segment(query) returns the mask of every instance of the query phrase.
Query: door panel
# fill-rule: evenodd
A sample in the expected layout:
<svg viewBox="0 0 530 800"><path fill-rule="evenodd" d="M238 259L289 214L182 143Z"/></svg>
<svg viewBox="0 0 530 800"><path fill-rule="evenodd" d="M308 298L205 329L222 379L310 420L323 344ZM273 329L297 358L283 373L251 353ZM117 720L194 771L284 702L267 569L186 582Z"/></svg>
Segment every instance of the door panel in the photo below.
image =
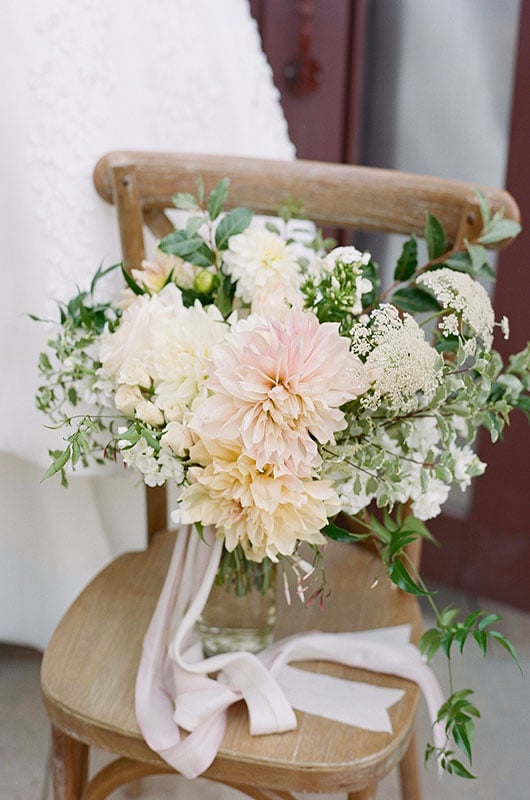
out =
<svg viewBox="0 0 530 800"><path fill-rule="evenodd" d="M273 70L275 82L280 92L291 138L296 146L298 157L327 161L348 161L357 155L359 143L358 112L362 87L361 64L362 49L359 45L366 20L366 3L347 0L328 0L324 2L287 2L283 0L255 0L251 4L252 11L259 25L263 46ZM306 34L306 58L320 67L320 83L313 90L305 94L296 94L290 86L288 78L290 68L305 46L300 41L301 32Z"/></svg>

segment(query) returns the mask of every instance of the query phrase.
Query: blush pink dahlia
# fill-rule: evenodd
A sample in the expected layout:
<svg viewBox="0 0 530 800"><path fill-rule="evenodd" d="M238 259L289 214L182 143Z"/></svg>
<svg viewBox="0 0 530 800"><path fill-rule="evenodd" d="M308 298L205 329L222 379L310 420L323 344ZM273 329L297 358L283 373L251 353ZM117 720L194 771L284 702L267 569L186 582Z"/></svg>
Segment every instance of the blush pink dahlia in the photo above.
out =
<svg viewBox="0 0 530 800"><path fill-rule="evenodd" d="M253 316L236 326L225 340L213 348L213 367L207 384L211 394L192 417L191 426L200 436L241 443L242 451L255 461L257 470L272 464L276 475L288 471L300 477L309 477L322 462L316 442L323 444L334 440L334 433L345 428L345 418L340 406L368 389L365 369L358 358L350 352L348 339L340 336L336 323L320 323L314 314L293 308L287 313L285 322Z"/></svg>

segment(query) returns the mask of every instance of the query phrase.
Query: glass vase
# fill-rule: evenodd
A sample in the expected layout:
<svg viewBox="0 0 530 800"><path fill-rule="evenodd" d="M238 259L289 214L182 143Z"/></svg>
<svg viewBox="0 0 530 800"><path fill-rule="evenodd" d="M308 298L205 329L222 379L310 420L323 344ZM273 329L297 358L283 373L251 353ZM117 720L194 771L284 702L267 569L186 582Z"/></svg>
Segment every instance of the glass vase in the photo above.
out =
<svg viewBox="0 0 530 800"><path fill-rule="evenodd" d="M242 650L257 653L272 642L276 616L275 595L276 566L268 558L259 563L247 561L239 547L233 553L223 552L219 569L208 599L197 624L202 643L203 651L206 657L222 653Z"/></svg>

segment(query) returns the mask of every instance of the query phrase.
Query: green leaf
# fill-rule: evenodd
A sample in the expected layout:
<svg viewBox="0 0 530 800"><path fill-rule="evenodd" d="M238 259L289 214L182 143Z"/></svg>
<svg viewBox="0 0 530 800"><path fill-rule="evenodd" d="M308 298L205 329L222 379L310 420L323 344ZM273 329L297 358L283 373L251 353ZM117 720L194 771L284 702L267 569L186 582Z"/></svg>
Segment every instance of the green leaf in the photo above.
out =
<svg viewBox="0 0 530 800"><path fill-rule="evenodd" d="M132 277L125 269L124 265L121 263L121 271L125 281L134 294L139 296L146 294L146 291L136 283Z"/></svg>
<svg viewBox="0 0 530 800"><path fill-rule="evenodd" d="M433 543L437 543L435 539L422 521L411 515L408 515L405 519L401 527L402 531L411 531L415 533L419 536Z"/></svg>
<svg viewBox="0 0 530 800"><path fill-rule="evenodd" d="M241 233L249 226L253 215L249 209L243 208L236 208L226 214L220 221L215 234L215 241L216 245L219 250L224 250L228 248L229 240L231 236Z"/></svg>
<svg viewBox="0 0 530 800"><path fill-rule="evenodd" d="M497 622L501 621L502 619L501 615L494 613L489 613L484 616L478 623L479 630L483 630L490 625Z"/></svg>
<svg viewBox="0 0 530 800"><path fill-rule="evenodd" d="M228 187L230 182L229 178L225 177L218 183L211 193L208 202L208 210L211 221L212 220L216 219L221 212L228 193Z"/></svg>
<svg viewBox="0 0 530 800"><path fill-rule="evenodd" d="M194 524L200 538L203 542L205 541L204 536L204 529L202 524L200 521L196 521Z"/></svg>
<svg viewBox="0 0 530 800"><path fill-rule="evenodd" d="M196 197L190 193L177 193L173 196L172 201L175 207L181 210L194 210L200 207Z"/></svg>
<svg viewBox="0 0 530 800"><path fill-rule="evenodd" d="M404 243L401 254L397 262L394 274L394 280L399 281L406 281L413 275L417 268L418 262L418 246L416 237L414 235Z"/></svg>
<svg viewBox="0 0 530 800"><path fill-rule="evenodd" d="M476 277L486 279L492 281L496 281L496 274L489 264L489 263L485 262L476 273Z"/></svg>
<svg viewBox="0 0 530 800"><path fill-rule="evenodd" d="M461 252L448 256L441 265L443 267L448 267L456 271L460 271L470 273L473 271L471 258L468 252ZM430 270L426 271L433 271L438 268L438 264Z"/></svg>
<svg viewBox="0 0 530 800"><path fill-rule="evenodd" d="M523 673L522 667L521 665L516 651L514 647L510 641L503 635L499 632L495 631L489 631L488 633L489 637L494 639L496 641L509 653L519 669L522 675Z"/></svg>
<svg viewBox="0 0 530 800"><path fill-rule="evenodd" d="M478 611L474 611L469 614L465 619L463 624L466 629L470 630L471 628L479 618L482 612Z"/></svg>
<svg viewBox="0 0 530 800"><path fill-rule="evenodd" d="M335 524L333 521L329 521L322 529L322 532L329 538L335 541L344 542L352 542L367 538L368 534L358 534L352 533Z"/></svg>
<svg viewBox="0 0 530 800"><path fill-rule="evenodd" d="M400 588L410 594L422 596L429 596L433 594L427 590L422 589L412 578L401 560L395 560L392 564L389 572L389 576L392 582Z"/></svg>
<svg viewBox="0 0 530 800"><path fill-rule="evenodd" d="M265 228L269 231L279 236L281 235L281 233L279 227L275 224L268 220L265 224Z"/></svg>
<svg viewBox="0 0 530 800"><path fill-rule="evenodd" d="M277 215L286 222L292 219L304 219L307 217L301 200L294 198L290 195L287 195L277 210Z"/></svg>
<svg viewBox="0 0 530 800"><path fill-rule="evenodd" d="M498 243L507 239L515 238L521 231L521 227L516 221L504 219L500 219L497 221L493 221L485 232L479 237L478 242L483 245L494 244Z"/></svg>
<svg viewBox="0 0 530 800"><path fill-rule="evenodd" d="M159 249L163 252L171 252L168 248L179 242L187 241L191 238L188 234L186 230L182 229L178 229L171 232L161 239L158 245L158 249Z"/></svg>
<svg viewBox="0 0 530 800"><path fill-rule="evenodd" d="M162 239L158 246L161 251L179 256L186 261L197 266L206 267L213 265L216 261L213 253L204 240L199 236L192 236L188 238L184 231L175 231Z"/></svg>
<svg viewBox="0 0 530 800"><path fill-rule="evenodd" d="M68 462L70 458L71 452L71 445L69 444L60 454L53 462L43 476L41 480L42 482L46 480L54 475L58 472L61 471Z"/></svg>
<svg viewBox="0 0 530 800"><path fill-rule="evenodd" d="M51 363L46 353L42 352L39 357L39 366L41 370L46 372L51 371L52 367Z"/></svg>
<svg viewBox="0 0 530 800"><path fill-rule="evenodd" d="M452 729L452 735L455 743L466 756L471 764L472 760L472 752L473 730L473 726L471 722L464 725L455 725Z"/></svg>
<svg viewBox="0 0 530 800"><path fill-rule="evenodd" d="M450 759L444 768L449 772L457 775L460 777L468 779L476 779L476 776L469 772L463 764L459 761L455 759Z"/></svg>
<svg viewBox="0 0 530 800"><path fill-rule="evenodd" d="M487 646L488 636L486 632L481 630L477 630L473 632L473 637L475 640L481 651L482 655L486 655L487 650Z"/></svg>
<svg viewBox="0 0 530 800"><path fill-rule="evenodd" d="M121 266L121 263L116 263L104 269L101 264L98 268L92 279L90 286L90 294L93 294L95 290L97 284L101 278L105 277L105 276Z"/></svg>
<svg viewBox="0 0 530 800"><path fill-rule="evenodd" d="M415 287L404 287L394 292L390 299L392 303L402 310L412 314L440 310L440 305L434 297L426 291Z"/></svg>
<svg viewBox="0 0 530 800"><path fill-rule="evenodd" d="M216 305L225 319L232 311L232 306L235 289L235 285L228 276L225 276L219 286L215 299Z"/></svg>
<svg viewBox="0 0 530 800"><path fill-rule="evenodd" d="M418 646L420 652L427 660L429 662L440 648L441 646L441 638L440 633L437 629L433 628L424 632L419 641Z"/></svg>
<svg viewBox="0 0 530 800"><path fill-rule="evenodd" d="M392 533L391 541L389 547L390 555L392 559L398 555L410 544L418 539L418 535L416 533L404 530L400 530Z"/></svg>
<svg viewBox="0 0 530 800"><path fill-rule="evenodd" d="M191 238L195 236L204 223L204 217L200 216L190 216L186 223L185 231L188 238Z"/></svg>
<svg viewBox="0 0 530 800"><path fill-rule="evenodd" d="M146 441L148 445L154 449L157 454L160 449L160 444L158 440L152 434L145 426L142 430L142 436Z"/></svg>
<svg viewBox="0 0 530 800"><path fill-rule="evenodd" d="M397 532L399 527L396 521L393 520L387 510L385 509L383 513L383 520L386 530L393 534Z"/></svg>
<svg viewBox="0 0 530 800"><path fill-rule="evenodd" d="M476 274L482 271L482 269L487 262L487 252L483 246L475 244L466 243L466 248L471 260L472 272Z"/></svg>
<svg viewBox="0 0 530 800"><path fill-rule="evenodd" d="M429 259L432 260L436 259L443 255L447 248L445 231L437 218L429 213L427 219L424 234L428 252Z"/></svg>
<svg viewBox="0 0 530 800"><path fill-rule="evenodd" d="M385 526L379 522L377 518L373 515L371 515L370 520L370 526L373 531L377 537L382 543L387 544L391 541L391 534Z"/></svg>
<svg viewBox="0 0 530 800"><path fill-rule="evenodd" d="M483 228L486 228L489 224L491 220L491 209L485 197L482 192L478 189L476 189L476 194L478 202L482 220Z"/></svg>

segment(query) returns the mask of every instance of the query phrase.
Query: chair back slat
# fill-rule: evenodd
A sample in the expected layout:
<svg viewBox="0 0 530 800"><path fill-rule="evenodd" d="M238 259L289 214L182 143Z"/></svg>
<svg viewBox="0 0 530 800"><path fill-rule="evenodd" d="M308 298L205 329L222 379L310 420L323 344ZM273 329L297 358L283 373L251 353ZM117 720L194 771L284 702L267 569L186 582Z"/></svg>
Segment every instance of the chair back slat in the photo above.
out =
<svg viewBox="0 0 530 800"><path fill-rule="evenodd" d="M202 176L207 192L223 177L230 176L231 182L228 206L247 206L257 213L274 214L287 198L301 199L306 215L321 225L368 231L423 235L427 212L436 215L444 227L451 243L456 241L465 211L466 217L479 212L475 191L479 187L494 211L503 208L506 218L519 220L518 207L511 195L503 190L460 181L375 168L301 160L295 161L281 161L212 155L148 153L129 151L117 151L104 156L96 166L95 183L102 198L113 203L111 172L116 165L134 163L137 183L143 209L171 207L175 191L196 193L198 175Z"/></svg>

